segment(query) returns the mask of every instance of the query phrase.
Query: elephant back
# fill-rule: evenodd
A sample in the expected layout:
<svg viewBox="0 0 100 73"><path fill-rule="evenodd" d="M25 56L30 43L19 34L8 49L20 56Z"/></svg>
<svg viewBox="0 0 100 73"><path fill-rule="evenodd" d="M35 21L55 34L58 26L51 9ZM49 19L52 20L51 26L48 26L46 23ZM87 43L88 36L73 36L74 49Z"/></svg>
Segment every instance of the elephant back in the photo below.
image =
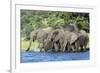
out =
<svg viewBox="0 0 100 73"><path fill-rule="evenodd" d="M78 32L79 30L79 29L76 24L67 24L69 25L64 25L62 26L65 31L70 31L71 32L75 31Z"/></svg>

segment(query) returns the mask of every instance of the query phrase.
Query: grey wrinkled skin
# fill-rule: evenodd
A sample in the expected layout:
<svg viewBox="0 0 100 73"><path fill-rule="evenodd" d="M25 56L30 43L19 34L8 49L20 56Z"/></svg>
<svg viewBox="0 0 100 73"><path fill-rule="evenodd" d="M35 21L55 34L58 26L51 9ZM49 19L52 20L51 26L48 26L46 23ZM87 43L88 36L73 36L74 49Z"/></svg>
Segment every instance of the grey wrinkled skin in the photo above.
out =
<svg viewBox="0 0 100 73"><path fill-rule="evenodd" d="M87 47L86 47L89 41L89 39L88 35L84 30L80 30L78 40L77 38L76 44L78 47L78 51L86 51L87 49Z"/></svg>
<svg viewBox="0 0 100 73"><path fill-rule="evenodd" d="M72 52L84 50L85 52L86 48L87 44L88 44L89 38L87 33L83 30L81 30L79 31L78 27L74 24L68 24L70 25L62 26L54 28L51 27L38 29L31 32L30 35L30 39L28 49L25 51L29 51L32 43L33 42L36 40L37 40L39 44L38 48L40 48L40 52L59 52L72 51Z"/></svg>
<svg viewBox="0 0 100 73"><path fill-rule="evenodd" d="M64 44L65 44L63 50L66 51L70 51L70 50L74 52L75 51L79 51L84 50L85 52L86 48L87 44L88 44L89 40L88 34L83 30L81 30L79 31L78 27L76 25L72 24L68 25L65 27L64 28L66 34L65 37L66 35L66 40ZM66 45L66 49L65 47ZM67 34L68 34L68 35L67 36Z"/></svg>
<svg viewBox="0 0 100 73"><path fill-rule="evenodd" d="M78 39L78 35L76 33L68 31L65 31L65 35L64 46L63 50L66 51L71 51L69 50L75 51L77 49L73 47L73 43Z"/></svg>
<svg viewBox="0 0 100 73"><path fill-rule="evenodd" d="M65 38L65 33L63 29L56 29L52 34L51 40L52 38L54 45L54 47L56 52L60 51L64 52L63 48L65 47L63 46L65 41L64 42Z"/></svg>
<svg viewBox="0 0 100 73"><path fill-rule="evenodd" d="M33 42L36 40L37 40L39 44L38 48L40 48L40 52L42 50L44 46L44 42L48 36L48 35L52 29L53 28L45 28L43 29L39 29L35 30L30 33L30 39L28 49L25 51L29 51L32 43Z"/></svg>
<svg viewBox="0 0 100 73"><path fill-rule="evenodd" d="M44 48L48 48L46 49L54 52L57 52L62 51L63 52L64 45L63 45L65 41L64 42L65 38L65 33L63 29L54 29L56 30L52 30L52 31L49 35L47 39L45 45L47 46Z"/></svg>

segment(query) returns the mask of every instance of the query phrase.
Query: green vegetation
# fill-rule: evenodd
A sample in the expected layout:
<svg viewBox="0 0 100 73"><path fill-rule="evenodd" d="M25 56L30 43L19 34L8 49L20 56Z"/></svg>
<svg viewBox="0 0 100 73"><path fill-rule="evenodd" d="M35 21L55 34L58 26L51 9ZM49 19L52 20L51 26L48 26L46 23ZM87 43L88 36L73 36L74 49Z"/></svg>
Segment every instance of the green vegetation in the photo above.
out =
<svg viewBox="0 0 100 73"><path fill-rule="evenodd" d="M33 30L42 27L40 28L50 27L54 27L58 26L65 25L72 23L73 23L77 24L79 28L84 30L88 32L89 32L89 13L84 13L70 12L53 11L41 11L37 10L39 11L33 10L21 10L21 34L23 38L24 36L27 40L29 37L28 37L31 31Z"/></svg>
<svg viewBox="0 0 100 73"><path fill-rule="evenodd" d="M49 11L33 10L24 10L22 9L20 13L21 17L20 15L21 19L20 18L21 23L21 40L22 38L21 43L21 47L24 51L28 46L29 42L29 35L31 31L39 28L53 27L54 28L57 26L68 25L66 24L74 23L80 28L78 29L82 29L89 33L89 13L84 13L70 12L54 11ZM36 47L37 45L37 44L35 41L32 46L32 47ZM23 38L25 39L22 39Z"/></svg>

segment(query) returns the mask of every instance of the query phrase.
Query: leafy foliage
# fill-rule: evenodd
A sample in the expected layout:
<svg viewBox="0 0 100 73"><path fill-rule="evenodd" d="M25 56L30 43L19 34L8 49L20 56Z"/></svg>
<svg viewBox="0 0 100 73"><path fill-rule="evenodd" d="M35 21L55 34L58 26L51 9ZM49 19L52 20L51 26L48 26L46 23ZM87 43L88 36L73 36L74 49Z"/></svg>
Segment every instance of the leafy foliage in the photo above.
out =
<svg viewBox="0 0 100 73"><path fill-rule="evenodd" d="M55 11L48 11L34 10L21 10L21 36L28 38L26 39L30 38L28 37L30 33L32 30L40 28L53 27L65 25L72 23L76 23L74 24L78 25L79 29L82 29L86 31L87 32L89 32L89 13L84 13L70 12Z"/></svg>

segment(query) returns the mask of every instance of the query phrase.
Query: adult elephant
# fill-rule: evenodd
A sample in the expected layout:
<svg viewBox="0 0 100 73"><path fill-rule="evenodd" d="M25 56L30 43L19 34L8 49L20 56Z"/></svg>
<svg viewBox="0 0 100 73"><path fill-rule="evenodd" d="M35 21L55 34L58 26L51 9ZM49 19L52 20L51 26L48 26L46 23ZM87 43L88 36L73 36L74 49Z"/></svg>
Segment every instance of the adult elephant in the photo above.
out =
<svg viewBox="0 0 100 73"><path fill-rule="evenodd" d="M63 29L56 29L52 30L52 31L49 35L47 39L45 44L46 44L47 47L44 47L49 51L50 49L51 53L53 50L55 52L62 51L63 46L65 37L65 33Z"/></svg>
<svg viewBox="0 0 100 73"><path fill-rule="evenodd" d="M78 39L76 40L75 45L77 48L78 46L77 50L80 51L86 51L87 49L87 47L86 47L89 41L89 39L88 35L84 30L80 30L79 33Z"/></svg>
<svg viewBox="0 0 100 73"><path fill-rule="evenodd" d="M75 32L65 31L65 38L63 48L64 46L63 51L76 51L78 49L75 48L75 44L74 44L78 38L77 32Z"/></svg>
<svg viewBox="0 0 100 73"><path fill-rule="evenodd" d="M29 46L28 47L26 51L29 51L32 44L32 42L34 42L37 38L37 36L38 32L42 29L38 29L33 31L32 31L29 36L30 36Z"/></svg>
<svg viewBox="0 0 100 73"><path fill-rule="evenodd" d="M30 33L30 40L28 48L26 51L29 51L32 43L33 42L36 40L37 40L39 44L38 49L39 47L41 52L42 51L44 46L44 41L47 39L48 35L52 29L53 28L49 27L47 28L43 28L42 30L42 28L35 30Z"/></svg>

